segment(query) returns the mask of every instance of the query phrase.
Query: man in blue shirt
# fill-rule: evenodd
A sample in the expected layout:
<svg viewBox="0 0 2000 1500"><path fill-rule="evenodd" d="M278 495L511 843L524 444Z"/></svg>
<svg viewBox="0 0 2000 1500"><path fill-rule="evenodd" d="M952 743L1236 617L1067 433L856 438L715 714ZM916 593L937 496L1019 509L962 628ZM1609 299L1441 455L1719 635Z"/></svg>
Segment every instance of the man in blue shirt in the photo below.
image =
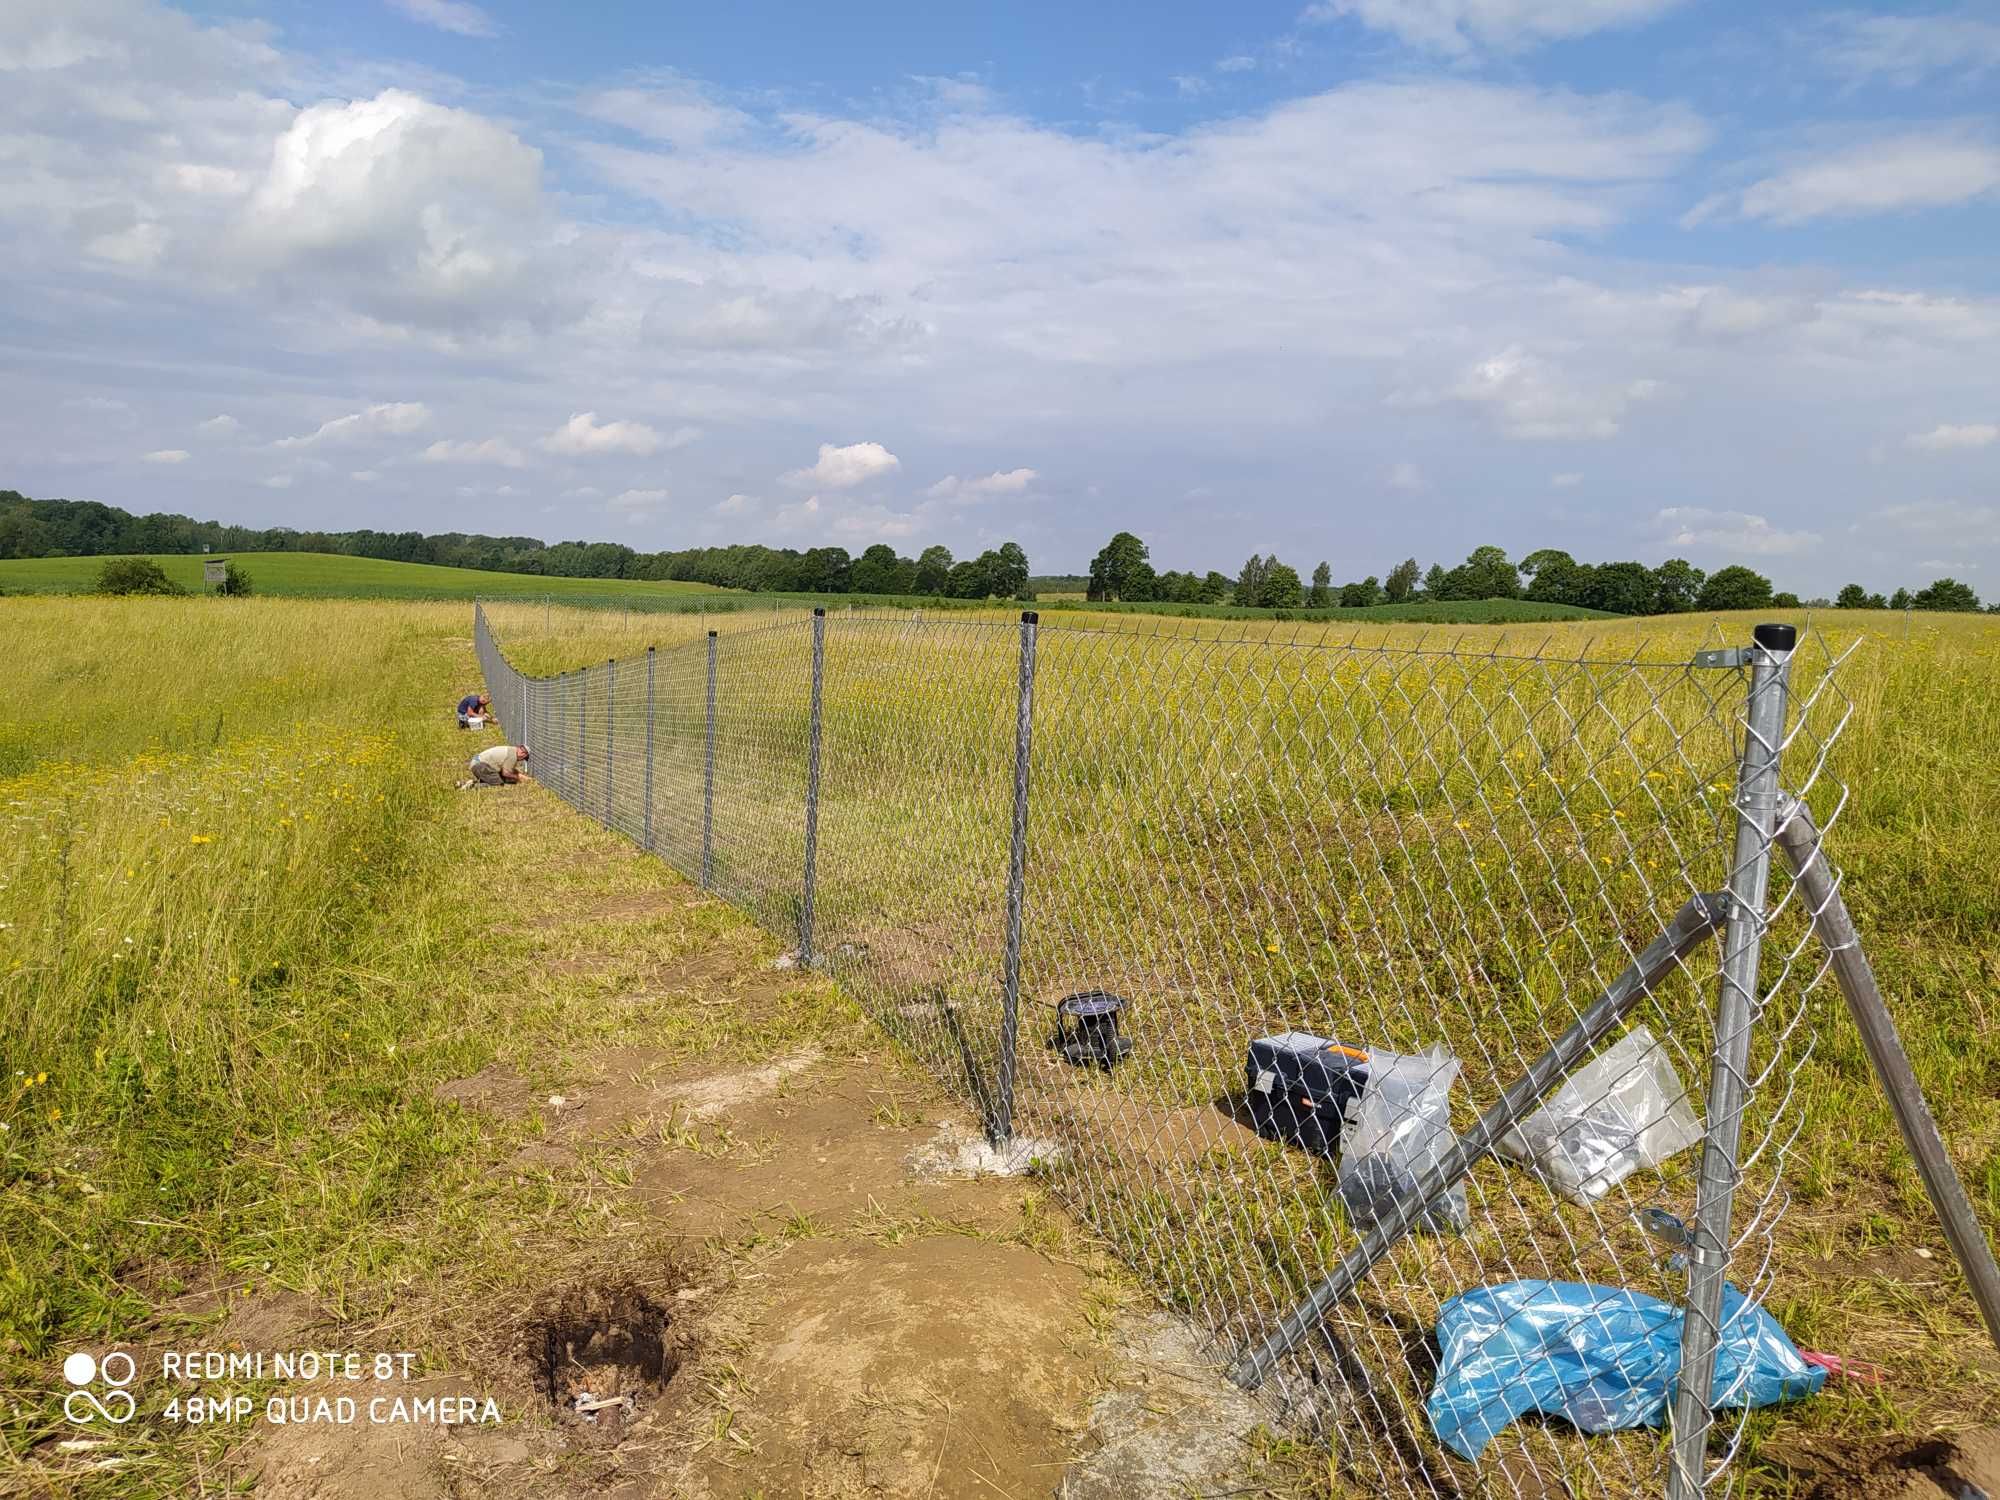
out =
<svg viewBox="0 0 2000 1500"><path fill-rule="evenodd" d="M471 728L470 719L474 716L486 716L490 705L490 697L482 692L475 692L467 695L458 702L456 709L458 725L461 729Z"/></svg>

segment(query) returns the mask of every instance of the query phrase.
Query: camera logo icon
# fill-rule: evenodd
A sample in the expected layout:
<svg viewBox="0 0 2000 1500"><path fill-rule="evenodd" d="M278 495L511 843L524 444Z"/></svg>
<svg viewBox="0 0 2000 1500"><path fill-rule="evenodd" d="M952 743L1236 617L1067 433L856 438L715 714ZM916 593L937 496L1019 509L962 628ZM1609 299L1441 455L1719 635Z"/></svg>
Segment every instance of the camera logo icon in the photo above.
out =
<svg viewBox="0 0 2000 1500"><path fill-rule="evenodd" d="M129 1354L117 1351L108 1354L100 1361L89 1352L79 1350L67 1356L62 1366L64 1378L72 1388L64 1398L64 1414L70 1422L83 1426L101 1418L114 1426L130 1422L136 1412L136 1400L127 1388L136 1377L136 1363ZM108 1389L101 1395L92 1387L100 1381Z"/></svg>

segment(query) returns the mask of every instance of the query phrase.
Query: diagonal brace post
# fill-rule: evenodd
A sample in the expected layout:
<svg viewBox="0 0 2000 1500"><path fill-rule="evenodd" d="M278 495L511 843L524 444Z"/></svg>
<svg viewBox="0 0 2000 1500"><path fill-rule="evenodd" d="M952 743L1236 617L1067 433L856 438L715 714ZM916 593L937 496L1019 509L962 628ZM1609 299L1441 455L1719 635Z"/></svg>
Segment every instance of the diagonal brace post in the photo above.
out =
<svg viewBox="0 0 2000 1500"><path fill-rule="evenodd" d="M1419 1222L1427 1209L1453 1186L1580 1063L1686 955L1723 926L1730 903L1726 893L1697 894L1680 908L1661 935L1640 953L1471 1128L1419 1175L1412 1189L1399 1197L1333 1272L1254 1349L1242 1356L1229 1370L1230 1379L1246 1390L1258 1389L1285 1355L1304 1339Z"/></svg>
<svg viewBox="0 0 2000 1500"><path fill-rule="evenodd" d="M1870 1060L1928 1192L1931 1203L1996 1347L2000 1349L2000 1268L1946 1148L1860 942L1859 934L1839 890L1839 880L1822 855L1819 831L1803 803L1788 797L1782 804L1777 844L1790 867Z"/></svg>

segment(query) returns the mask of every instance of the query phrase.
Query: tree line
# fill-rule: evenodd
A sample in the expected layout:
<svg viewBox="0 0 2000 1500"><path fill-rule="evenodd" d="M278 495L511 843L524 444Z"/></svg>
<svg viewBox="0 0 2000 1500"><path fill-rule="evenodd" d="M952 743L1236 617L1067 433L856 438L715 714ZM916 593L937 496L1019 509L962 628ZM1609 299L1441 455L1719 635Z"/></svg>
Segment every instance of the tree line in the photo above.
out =
<svg viewBox="0 0 2000 1500"><path fill-rule="evenodd" d="M1009 542L969 559L956 559L943 545L924 548L916 558L899 556L891 546L876 544L854 558L840 546L797 550L746 544L644 553L618 543L566 541L551 545L531 537L449 533L259 529L162 513L139 516L99 502L30 499L15 491L0 491L0 559L216 552L313 552L543 576L696 582L762 592L899 594L967 598L1030 598L1028 557L1018 544Z"/></svg>
<svg viewBox="0 0 2000 1500"><path fill-rule="evenodd" d="M1154 571L1146 542L1122 530L1092 559L1085 592L1091 601L1197 603L1280 609L1321 608L1504 598L1637 615L1812 606L1977 611L1980 602L1970 587L1946 577L1916 592L1900 589L1888 599L1851 584L1834 600L1802 600L1794 593L1774 590L1770 579L1741 564L1707 572L1680 558L1651 567L1636 561L1580 563L1566 551L1540 548L1515 563L1499 546L1479 546L1456 568L1435 563L1425 571L1414 557L1403 560L1385 574L1335 585L1329 561L1318 562L1307 584L1296 569L1273 555L1252 554L1233 577L1220 571Z"/></svg>

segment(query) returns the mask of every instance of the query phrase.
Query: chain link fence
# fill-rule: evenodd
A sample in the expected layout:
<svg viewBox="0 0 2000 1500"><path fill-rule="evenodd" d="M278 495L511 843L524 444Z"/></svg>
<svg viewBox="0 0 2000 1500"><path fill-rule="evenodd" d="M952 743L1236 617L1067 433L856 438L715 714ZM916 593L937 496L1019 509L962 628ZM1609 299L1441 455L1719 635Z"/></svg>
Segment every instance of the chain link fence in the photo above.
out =
<svg viewBox="0 0 2000 1500"><path fill-rule="evenodd" d="M1788 793L1830 829L1846 797L1826 763L1849 712L1834 653L1815 635L1671 660L1397 648L1201 628L1098 629L985 618L801 612L549 679L512 669L480 610L474 640L497 714L542 783L795 943L976 1110L995 1146L1024 1158L1173 1305L1209 1332L1217 1358L1333 1451L1348 1480L1383 1495L1691 1495L1719 1487L1745 1436L1743 1340L1768 1293L1789 1149L1805 1114L1794 1081L1813 1044L1825 960L1774 847ZM1438 1405L1438 1326L1460 1294L1541 1281L1645 1292L1688 1319L1682 1380L1672 1423L1584 1435L1588 1414L1536 1418L1529 1370L1508 1367L1506 1328L1455 1341L1462 1356L1489 1359L1496 1395L1466 1426ZM1554 1330L1556 1344L1585 1345L1614 1320L1600 1298Z"/></svg>

